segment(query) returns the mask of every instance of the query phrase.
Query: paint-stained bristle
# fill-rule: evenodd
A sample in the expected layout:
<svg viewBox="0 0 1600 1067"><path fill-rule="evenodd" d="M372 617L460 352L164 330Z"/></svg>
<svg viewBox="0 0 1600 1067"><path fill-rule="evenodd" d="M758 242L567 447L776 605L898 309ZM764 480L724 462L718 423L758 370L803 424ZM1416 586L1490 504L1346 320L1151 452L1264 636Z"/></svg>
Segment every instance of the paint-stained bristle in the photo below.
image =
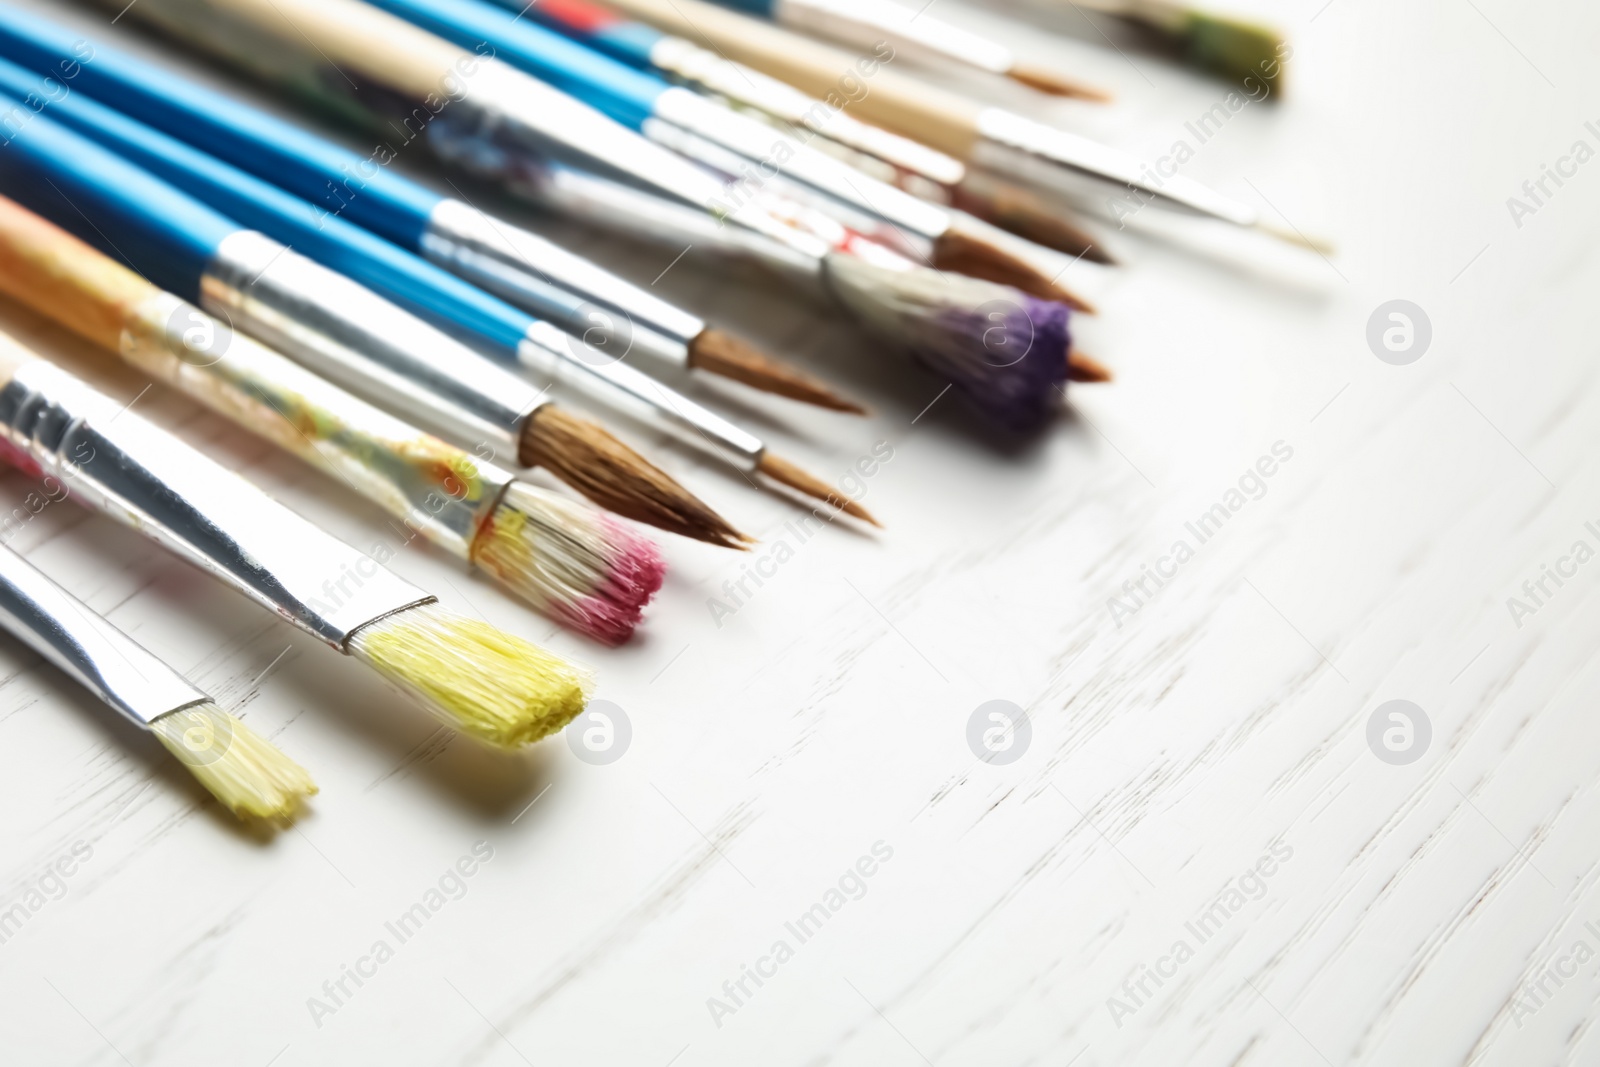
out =
<svg viewBox="0 0 1600 1067"><path fill-rule="evenodd" d="M1103 89L1070 79L1044 67L1029 64L1017 63L1006 73L1009 78L1036 90L1050 95L1084 100L1099 103L1106 103L1112 100L1111 94Z"/></svg>
<svg viewBox="0 0 1600 1067"><path fill-rule="evenodd" d="M1092 314L1094 310L1091 304L1062 285L1038 264L1031 261L1024 251L1027 242L988 223L964 213L953 213L952 225L934 244L932 264L938 270L954 272L1014 288L1041 299L1061 302L1078 311Z"/></svg>
<svg viewBox="0 0 1600 1067"><path fill-rule="evenodd" d="M909 349L917 360L960 390L966 399L989 418L1010 430L1026 433L1041 426L1057 410L1060 385L1066 380L1070 311L1062 304L1037 300L1016 290L973 279L922 269L900 270L882 268L850 256L835 254L827 259L829 289L871 329Z"/></svg>
<svg viewBox="0 0 1600 1067"><path fill-rule="evenodd" d="M459 616L431 603L385 616L358 629L347 642L350 653L370 666L450 726L500 747L516 749L561 729L584 709L591 682L588 674L535 645L484 622Z"/></svg>
<svg viewBox="0 0 1600 1067"><path fill-rule="evenodd" d="M655 544L620 521L591 506L522 482L514 482L474 543L474 560L539 610L570 627L608 645L618 645L626 641L640 621L643 608L661 587L666 566Z"/></svg>
<svg viewBox="0 0 1600 1067"><path fill-rule="evenodd" d="M724 547L740 547L748 539L684 487L596 423L546 403L526 423L519 460L526 466L541 466L593 502L620 515L665 530Z"/></svg>
<svg viewBox="0 0 1600 1067"><path fill-rule="evenodd" d="M820 499L852 516L876 526L882 526L865 508L839 493L817 478L790 462L769 452L764 452L758 467L760 472L787 486L807 495Z"/></svg>
<svg viewBox="0 0 1600 1067"><path fill-rule="evenodd" d="M308 773L275 746L235 718L209 702L174 711L155 719L150 726L159 741L225 806L236 815L267 819L286 819L293 815L302 799L318 792Z"/></svg>
<svg viewBox="0 0 1600 1067"><path fill-rule="evenodd" d="M714 329L707 329L697 336L689 345L690 366L732 379L761 390L832 410L864 415L867 411L862 405L841 395L820 379L786 363L774 359L733 335Z"/></svg>
<svg viewBox="0 0 1600 1067"><path fill-rule="evenodd" d="M1185 59L1194 66L1209 70L1233 80L1248 77L1262 78L1269 71L1281 71L1281 35L1269 27L1225 15L1199 10L1186 11L1180 32L1185 46Z"/></svg>

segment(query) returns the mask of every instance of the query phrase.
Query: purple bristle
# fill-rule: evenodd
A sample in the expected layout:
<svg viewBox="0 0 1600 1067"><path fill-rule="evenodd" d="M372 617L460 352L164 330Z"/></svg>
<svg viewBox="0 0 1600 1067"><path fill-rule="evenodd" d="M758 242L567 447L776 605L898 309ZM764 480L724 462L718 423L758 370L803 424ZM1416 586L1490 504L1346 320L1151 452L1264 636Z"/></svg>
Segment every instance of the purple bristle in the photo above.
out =
<svg viewBox="0 0 1600 1067"><path fill-rule="evenodd" d="M947 308L938 318L944 341L936 346L918 344L912 354L932 370L950 378L969 403L985 417L1016 433L1035 431L1052 417L1060 400L1060 388L1067 379L1067 353L1071 345L1069 309L1058 303L1040 300L1019 292L1008 299L990 301L975 309Z"/></svg>

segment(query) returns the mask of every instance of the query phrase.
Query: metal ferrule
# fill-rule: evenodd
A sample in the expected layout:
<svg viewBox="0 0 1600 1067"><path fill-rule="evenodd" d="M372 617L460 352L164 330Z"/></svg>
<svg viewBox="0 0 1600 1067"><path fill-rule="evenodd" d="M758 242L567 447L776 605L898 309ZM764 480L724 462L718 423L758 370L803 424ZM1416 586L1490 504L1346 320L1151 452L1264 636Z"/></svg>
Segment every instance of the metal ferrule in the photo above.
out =
<svg viewBox="0 0 1600 1067"><path fill-rule="evenodd" d="M771 76L729 61L682 38L667 36L653 44L650 54L652 65L672 78L780 120L796 128L800 138L813 134L940 187L953 187L961 182L966 171L961 161L911 139L854 119L844 108L854 99L841 88L835 99L816 99Z"/></svg>
<svg viewBox="0 0 1600 1067"><path fill-rule="evenodd" d="M594 206L593 192L574 194L572 174L592 175L598 181L656 198L666 208L705 214L713 228L742 231L749 239L725 242L774 267L803 256L821 260L828 252L813 240L755 209L736 210L724 201L721 183L692 163L654 145L591 108L499 61L482 61L464 97L443 110L427 128L428 145L441 158L478 176L494 180L550 208L577 211ZM645 236L674 228L646 208L635 217L615 216L604 209L579 217L625 236ZM648 224L644 234L636 231L641 222ZM820 262L810 272L820 277Z"/></svg>
<svg viewBox="0 0 1600 1067"><path fill-rule="evenodd" d="M0 393L0 431L9 447L32 458L47 473L71 482L80 496L97 510L133 528L341 651L350 635L364 624L435 598L387 571L378 561L318 529L241 478L49 363L34 361L21 366Z"/></svg>
<svg viewBox="0 0 1600 1067"><path fill-rule="evenodd" d="M475 449L484 444L516 454L526 419L543 401L538 391L513 374L363 286L296 253L255 231L238 231L222 241L201 283L202 306L206 311L402 419Z"/></svg>
<svg viewBox="0 0 1600 1067"><path fill-rule="evenodd" d="M674 87L663 92L656 102L654 119L647 122L644 132L648 138L721 170L726 168L696 148L696 138L722 149L741 162L733 164L734 189L759 188L770 182L777 188L800 187L815 195L806 199L825 207L836 203L850 209L844 220L858 230L901 238L895 243L920 242L929 245L949 229L952 221L946 210L872 178L769 127L683 88ZM672 136L669 127L675 127L687 136Z"/></svg>
<svg viewBox="0 0 1600 1067"><path fill-rule="evenodd" d="M329 383L247 337L237 335L199 309L171 294L160 293L128 312L120 343L124 359L255 433L334 475L337 479L458 558L471 562L473 542L515 476L401 421Z"/></svg>
<svg viewBox="0 0 1600 1067"><path fill-rule="evenodd" d="M956 59L963 64L999 74L1008 73L1015 64L1015 55L1003 45L938 19L914 12L901 4L879 0L776 0L773 17L781 24L859 48L870 49L887 40L899 52L916 62L935 63Z"/></svg>
<svg viewBox="0 0 1600 1067"><path fill-rule="evenodd" d="M517 352L528 375L550 387L558 385L629 418L650 429L660 431L704 453L750 473L758 467L765 447L762 441L713 412L621 361L625 356L592 348L548 323L535 323Z"/></svg>
<svg viewBox="0 0 1600 1067"><path fill-rule="evenodd" d="M594 322L589 313L598 307L623 318L632 350L663 364L687 370L689 362L688 345L706 329L707 322L660 299L629 282L531 232L485 214L460 200L442 200L432 213L420 247L425 258L476 285L569 331L582 335L604 324ZM582 299L576 316L544 297L552 286Z"/></svg>
<svg viewBox="0 0 1600 1067"><path fill-rule="evenodd" d="M977 123L979 137L969 164L1005 174L1049 194L1065 195L1080 200L1116 196L1134 199L1134 203L1152 202L1188 214L1218 218L1240 225L1254 225L1257 212L1183 176L1161 177L1127 154L1069 132L1050 127L999 108L986 108L979 113Z"/></svg>
<svg viewBox="0 0 1600 1067"><path fill-rule="evenodd" d="M0 548L0 626L139 726L147 728L157 717L210 700L207 694L191 685L187 680L8 548Z"/></svg>

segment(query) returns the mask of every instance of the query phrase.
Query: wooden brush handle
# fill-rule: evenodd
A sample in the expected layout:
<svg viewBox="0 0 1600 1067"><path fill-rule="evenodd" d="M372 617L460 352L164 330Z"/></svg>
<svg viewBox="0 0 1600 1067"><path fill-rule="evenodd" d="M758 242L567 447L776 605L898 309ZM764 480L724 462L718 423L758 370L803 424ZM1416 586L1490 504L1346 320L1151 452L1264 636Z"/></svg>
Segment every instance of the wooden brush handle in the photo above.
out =
<svg viewBox="0 0 1600 1067"><path fill-rule="evenodd" d="M783 29L697 0L604 0L611 7L786 82L812 96L843 106L859 119L883 127L960 158L969 158L977 141L981 106L882 64L868 77L857 70L857 56L810 40Z"/></svg>
<svg viewBox="0 0 1600 1067"><path fill-rule="evenodd" d="M159 291L154 285L99 253L75 237L10 200L0 196L0 291L66 326L93 343L116 351L133 309Z"/></svg>

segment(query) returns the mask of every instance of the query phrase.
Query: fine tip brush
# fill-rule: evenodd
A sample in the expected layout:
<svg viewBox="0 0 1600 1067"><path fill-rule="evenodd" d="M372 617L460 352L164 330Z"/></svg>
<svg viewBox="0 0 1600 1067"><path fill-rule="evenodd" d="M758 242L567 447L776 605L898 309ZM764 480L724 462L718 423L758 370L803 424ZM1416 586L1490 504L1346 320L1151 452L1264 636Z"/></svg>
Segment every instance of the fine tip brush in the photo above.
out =
<svg viewBox="0 0 1600 1067"><path fill-rule="evenodd" d="M520 465L544 468L594 502L629 518L714 544L739 548L747 538L676 481L596 423L547 400L546 393L377 294L239 224L74 131L40 114L15 134L0 155L0 191L97 246L122 258L157 286L183 297L391 412L466 445L510 448ZM550 351L529 352L553 361Z"/></svg>
<svg viewBox="0 0 1600 1067"><path fill-rule="evenodd" d="M161 660L42 573L10 548L0 546L0 626L136 725L153 735L210 793L236 816L278 821L290 820L304 799L318 792L309 774L283 752L226 711Z"/></svg>
<svg viewBox="0 0 1600 1067"><path fill-rule="evenodd" d="M216 0L198 11L170 0L142 0L129 13L260 76L374 120L374 129L389 130L440 92L449 92L448 120L424 123L418 134L433 152L550 209L627 234L686 244L743 263L756 263L802 290L830 296L872 330L951 378L984 413L1013 431L1031 432L1055 412L1066 370L1068 308L990 282L924 269L869 241L827 242L749 204L729 216L713 207L725 196L721 181L583 105L518 71L445 42L374 8L348 0L275 0L270 10L238 0ZM0 47L36 66L70 58L72 37L13 10L0 7ZM80 87L111 86L123 97L150 104L152 92L98 58L80 69ZM996 306L1018 335L1037 339L1020 356L993 354ZM349 96L330 63L380 90ZM375 178L345 203L354 211L378 183ZM163 95L158 106L170 114L183 113L184 103ZM230 128L208 124L206 132L224 142L235 137ZM581 172L560 160L585 159L599 174ZM372 163L361 173L381 178L388 170ZM885 257L871 263L859 256L875 249ZM318 178L319 184L343 181L337 174Z"/></svg>
<svg viewBox="0 0 1600 1067"><path fill-rule="evenodd" d="M171 295L13 201L0 197L0 291L255 433L327 472L395 517L408 540L413 534L484 570L542 613L601 642L618 645L630 636L662 581L665 566L654 543L596 508L514 479L512 474L393 418Z"/></svg>
<svg viewBox="0 0 1600 1067"><path fill-rule="evenodd" d="M589 675L537 646L485 623L448 612L432 596L388 571L378 560L327 534L224 467L0 333L0 437L10 458L36 476L48 474L77 487L76 498L206 571L341 653L358 659L445 724L502 748L518 748L562 728L585 708L591 683Z"/></svg>

